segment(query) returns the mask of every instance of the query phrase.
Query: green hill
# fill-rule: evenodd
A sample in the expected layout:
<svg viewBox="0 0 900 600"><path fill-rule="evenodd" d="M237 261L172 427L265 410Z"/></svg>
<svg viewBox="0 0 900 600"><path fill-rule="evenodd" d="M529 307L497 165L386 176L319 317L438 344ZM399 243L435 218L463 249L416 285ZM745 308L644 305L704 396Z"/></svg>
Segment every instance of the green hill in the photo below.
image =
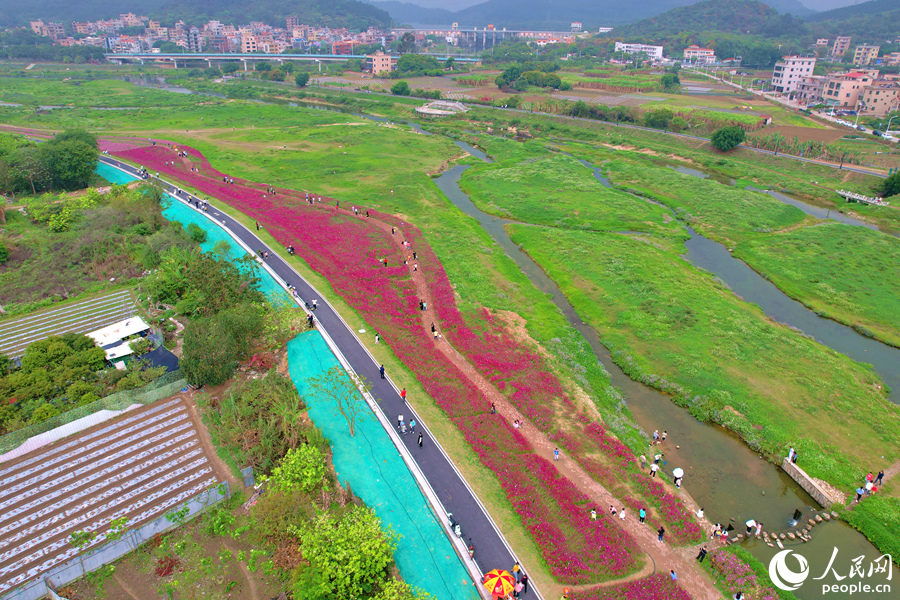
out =
<svg viewBox="0 0 900 600"><path fill-rule="evenodd" d="M27 25L29 20L42 19L67 24L74 20L80 21L112 18L127 12L149 16L169 24L180 19L191 25L199 25L211 19L216 19L225 23L244 24L259 20L271 25L284 25L287 15L297 15L303 24L363 29L373 26L388 27L391 21L388 13L374 6L355 0L104 0L82 0L78 2L69 2L62 0L34 0L25 4L19 0L0 0L0 26Z"/></svg>
<svg viewBox="0 0 900 600"><path fill-rule="evenodd" d="M780 15L774 8L756 0L705 0L692 5L676 8L665 13L617 28L609 34L619 38L654 38L660 41L669 40L693 32L714 32L747 35L757 35L769 38L780 38L799 37L809 34L803 21L788 14Z"/></svg>

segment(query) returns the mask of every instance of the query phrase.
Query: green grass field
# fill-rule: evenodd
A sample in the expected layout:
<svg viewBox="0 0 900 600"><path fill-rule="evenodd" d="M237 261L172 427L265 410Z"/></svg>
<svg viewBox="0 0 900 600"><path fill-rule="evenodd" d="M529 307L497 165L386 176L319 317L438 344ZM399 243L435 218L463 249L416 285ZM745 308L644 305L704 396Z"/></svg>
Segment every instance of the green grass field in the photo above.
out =
<svg viewBox="0 0 900 600"><path fill-rule="evenodd" d="M762 273L790 296L800 300L815 310L840 322L854 326L896 346L900 346L900 282L894 275L900 262L900 239L861 227L855 227L830 222L758 238L738 245L734 254Z"/></svg>
<svg viewBox="0 0 900 600"><path fill-rule="evenodd" d="M879 378L869 369L782 326L773 324L754 306L743 303L721 283L643 237L519 225L512 227L514 241L522 245L560 286L581 316L595 327L620 366L633 377L642 377L669 392L698 417L714 420L739 433L753 448L774 457L799 439L807 473L847 488L853 485L874 456L884 456L888 464L900 458L896 440L900 433L900 412L874 389Z"/></svg>
<svg viewBox="0 0 900 600"><path fill-rule="evenodd" d="M517 221L575 229L654 231L665 226L671 220L668 210L640 201L619 191L605 187L593 177L592 171L571 157L547 152L539 142L523 144L499 140L491 140L485 143L488 152L495 156L503 156L502 162L494 165L480 165L468 171L461 182L463 190L470 193L480 210ZM531 156L522 160L508 161L507 147L511 150L530 149Z"/></svg>
<svg viewBox="0 0 900 600"><path fill-rule="evenodd" d="M824 315L857 328L893 345L900 345L900 287L890 274L900 262L900 240L885 233L833 222L822 222L763 193L749 191L651 165L618 160L608 163L609 176L614 183L671 206L700 232L734 249L735 254L789 295Z"/></svg>

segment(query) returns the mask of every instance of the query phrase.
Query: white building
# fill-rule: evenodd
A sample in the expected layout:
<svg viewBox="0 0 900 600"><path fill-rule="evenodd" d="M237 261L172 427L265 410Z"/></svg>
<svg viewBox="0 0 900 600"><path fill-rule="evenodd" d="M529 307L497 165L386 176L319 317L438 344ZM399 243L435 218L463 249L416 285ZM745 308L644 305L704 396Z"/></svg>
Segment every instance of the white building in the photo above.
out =
<svg viewBox="0 0 900 600"><path fill-rule="evenodd" d="M685 48L683 53L684 59L690 62L701 63L712 63L716 62L715 50L707 48L703 48L696 45L692 45L686 48Z"/></svg>
<svg viewBox="0 0 900 600"><path fill-rule="evenodd" d="M784 94L788 94L797 91L800 83L803 82L804 78L812 76L815 68L816 58L812 58L797 56L785 56L782 61L777 62L774 68L772 80L772 85L775 91Z"/></svg>
<svg viewBox="0 0 900 600"><path fill-rule="evenodd" d="M662 60L663 56L663 47L650 45L624 43L620 42L615 42L615 52L624 52L628 54L646 54L649 59L654 60Z"/></svg>

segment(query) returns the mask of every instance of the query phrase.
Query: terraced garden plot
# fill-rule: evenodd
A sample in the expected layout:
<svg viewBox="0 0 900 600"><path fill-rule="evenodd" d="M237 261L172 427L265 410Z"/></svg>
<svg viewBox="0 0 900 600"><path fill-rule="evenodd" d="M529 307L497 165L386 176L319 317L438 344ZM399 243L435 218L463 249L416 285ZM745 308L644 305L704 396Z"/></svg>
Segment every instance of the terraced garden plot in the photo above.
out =
<svg viewBox="0 0 900 600"><path fill-rule="evenodd" d="M223 478L216 472L201 442L198 430L184 399L175 397L138 409L79 435L0 465L0 594L40 576L55 566L105 542L111 521L126 516L129 529L155 519L220 482ZM98 536L81 551L71 545L68 536L77 531L94 532Z"/></svg>
<svg viewBox="0 0 900 600"><path fill-rule="evenodd" d="M54 335L60 335L71 332L86 333L123 320L135 315L137 311L134 297L131 290L125 290L102 296L65 305L52 310L39 312L16 318L0 320L0 353L13 359L22 356L28 346L35 342Z"/></svg>

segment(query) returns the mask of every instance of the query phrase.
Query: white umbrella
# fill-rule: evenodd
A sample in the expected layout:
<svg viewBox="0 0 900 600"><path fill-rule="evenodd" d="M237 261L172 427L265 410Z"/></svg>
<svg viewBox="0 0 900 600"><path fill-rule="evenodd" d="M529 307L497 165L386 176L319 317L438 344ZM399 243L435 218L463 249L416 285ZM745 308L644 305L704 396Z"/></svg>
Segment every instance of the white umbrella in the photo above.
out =
<svg viewBox="0 0 900 600"><path fill-rule="evenodd" d="M674 468L673 473L674 477L679 478L683 477L684 473L683 469L679 468Z"/></svg>

